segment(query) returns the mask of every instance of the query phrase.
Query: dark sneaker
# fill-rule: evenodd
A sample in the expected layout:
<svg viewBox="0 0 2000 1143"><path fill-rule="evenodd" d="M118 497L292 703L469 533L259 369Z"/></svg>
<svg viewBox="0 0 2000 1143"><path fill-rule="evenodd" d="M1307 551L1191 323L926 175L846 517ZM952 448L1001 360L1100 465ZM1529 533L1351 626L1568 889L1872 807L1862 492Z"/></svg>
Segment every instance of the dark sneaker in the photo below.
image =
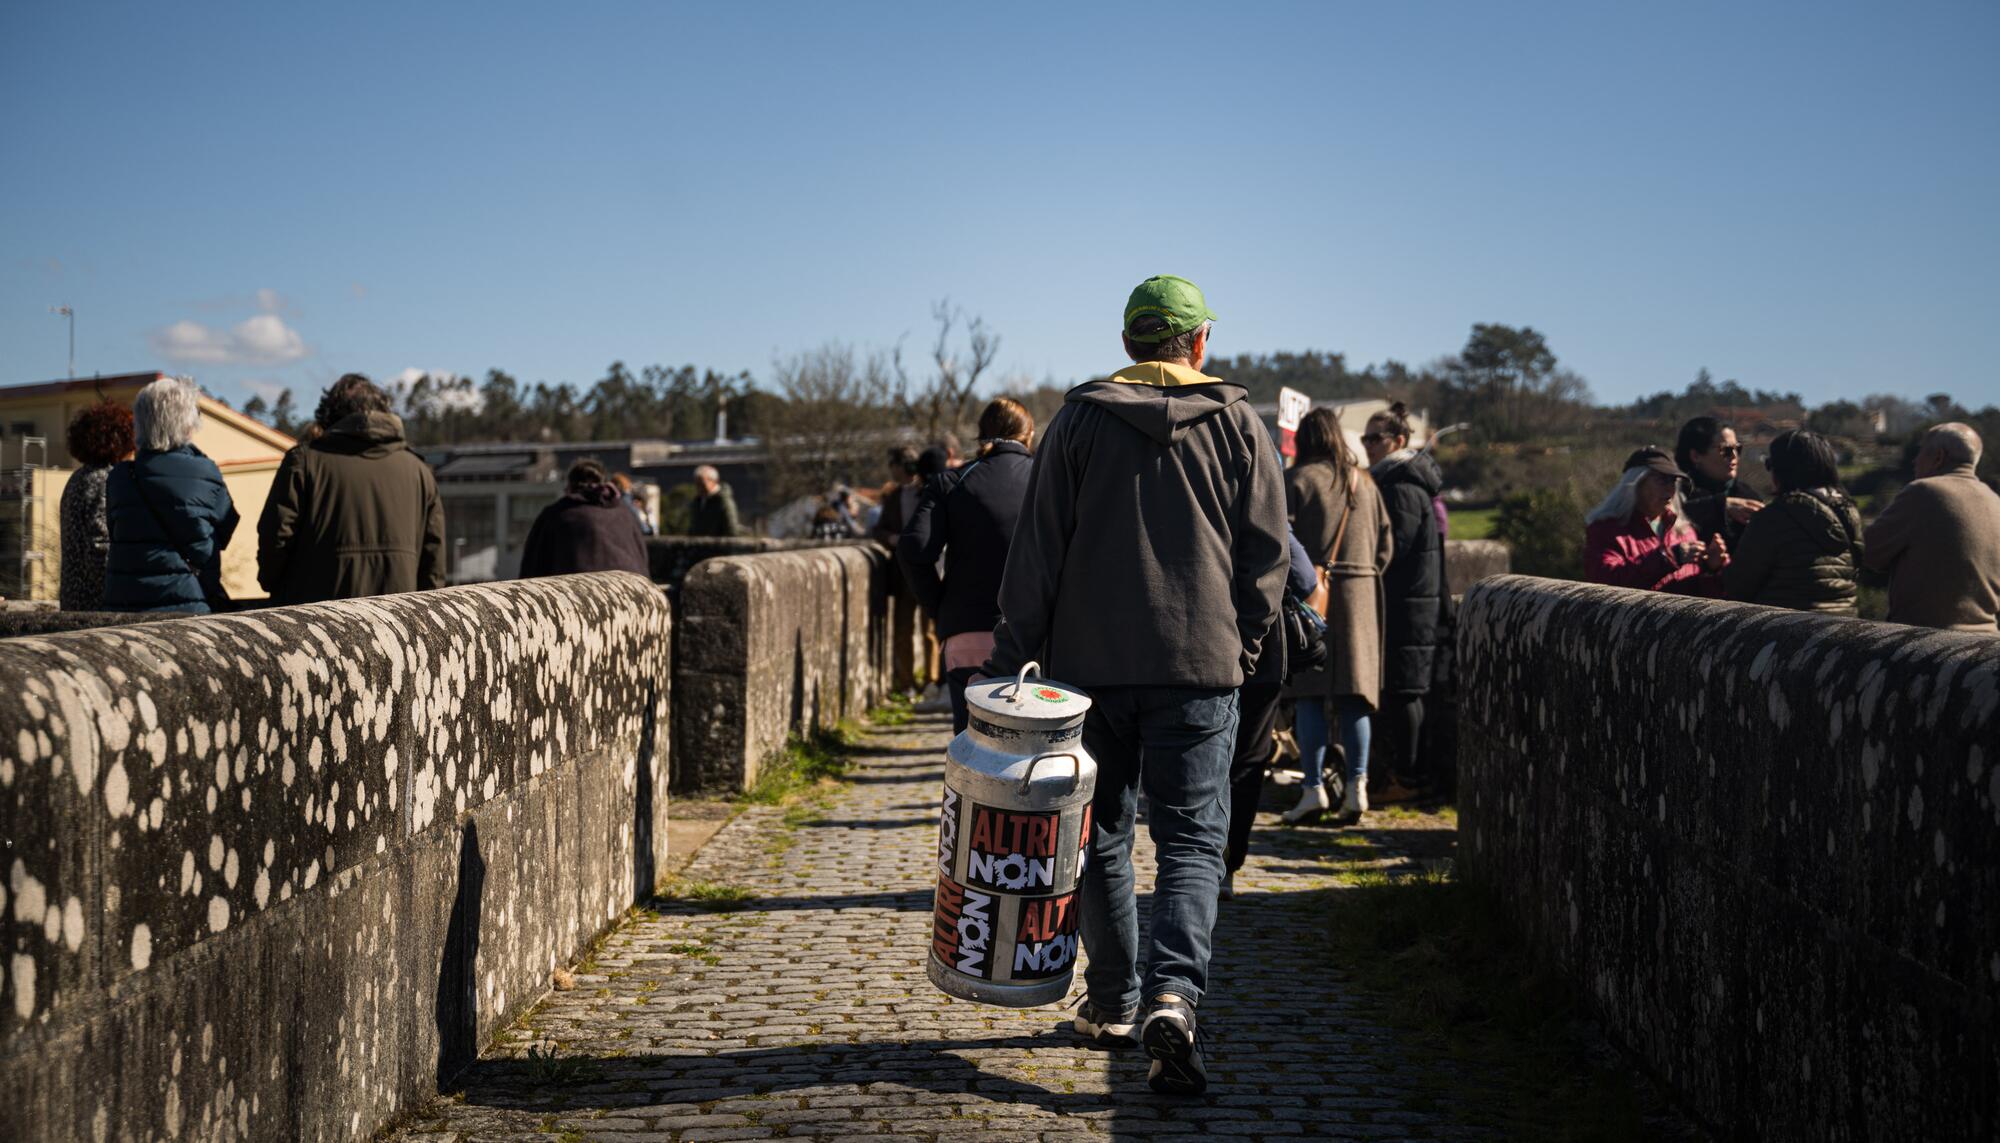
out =
<svg viewBox="0 0 2000 1143"><path fill-rule="evenodd" d="M1141 1035L1141 1042L1152 1061L1148 1077L1149 1086L1156 1092L1174 1095L1193 1095L1203 1093L1207 1082L1197 1023L1192 1005L1183 998L1170 995L1155 1003L1146 1015Z"/></svg>
<svg viewBox="0 0 2000 1143"><path fill-rule="evenodd" d="M1085 998L1072 1022L1073 1030L1105 1048L1131 1048L1137 1046L1137 1011L1116 1012L1099 1006Z"/></svg>

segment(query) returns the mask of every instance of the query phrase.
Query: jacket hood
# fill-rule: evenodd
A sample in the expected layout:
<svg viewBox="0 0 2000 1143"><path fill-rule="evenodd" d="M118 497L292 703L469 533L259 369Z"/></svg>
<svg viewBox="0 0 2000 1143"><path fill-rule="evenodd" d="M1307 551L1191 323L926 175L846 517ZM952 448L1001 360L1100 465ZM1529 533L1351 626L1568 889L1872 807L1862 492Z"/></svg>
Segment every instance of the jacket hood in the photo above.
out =
<svg viewBox="0 0 2000 1143"><path fill-rule="evenodd" d="M1407 449L1391 454L1370 468L1370 473L1381 487L1397 483L1411 483L1422 489L1427 496L1435 497L1443 489L1443 477L1440 469L1430 454Z"/></svg>
<svg viewBox="0 0 2000 1143"><path fill-rule="evenodd" d="M354 413L338 421L313 443L315 447L332 451L368 457L381 456L406 447L402 421L394 414L383 412Z"/></svg>
<svg viewBox="0 0 2000 1143"><path fill-rule="evenodd" d="M1065 401L1099 406L1163 446L1177 443L1193 425L1247 398L1247 391L1243 386L1207 376L1183 365L1148 361L1119 371L1106 380L1088 382L1070 390Z"/></svg>
<svg viewBox="0 0 2000 1143"><path fill-rule="evenodd" d="M1784 493L1763 510L1781 512L1814 544L1829 554L1837 554L1848 549L1862 532L1857 510L1851 501L1825 488Z"/></svg>

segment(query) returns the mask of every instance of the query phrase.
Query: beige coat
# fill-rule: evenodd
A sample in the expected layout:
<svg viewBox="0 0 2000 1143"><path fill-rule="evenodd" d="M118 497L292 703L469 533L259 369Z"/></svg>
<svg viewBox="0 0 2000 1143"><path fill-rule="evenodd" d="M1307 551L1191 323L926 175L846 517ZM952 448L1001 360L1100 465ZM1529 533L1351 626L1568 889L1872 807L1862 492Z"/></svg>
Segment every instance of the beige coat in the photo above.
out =
<svg viewBox="0 0 2000 1143"><path fill-rule="evenodd" d="M1354 515L1342 534L1340 524L1348 503L1330 461L1295 466L1286 473L1287 505L1293 531L1315 563L1328 569L1328 669L1295 676L1289 692L1298 695L1358 696L1373 708L1380 704L1385 616L1381 574L1394 552L1389 519L1373 480L1359 467L1350 467ZM1337 533L1341 535L1339 551L1331 551Z"/></svg>
<svg viewBox="0 0 2000 1143"><path fill-rule="evenodd" d="M1888 621L1896 623L1990 633L2000 629L1995 617L2000 615L2000 499L1967 465L1909 483L1867 529L1863 555L1865 567L1888 574Z"/></svg>

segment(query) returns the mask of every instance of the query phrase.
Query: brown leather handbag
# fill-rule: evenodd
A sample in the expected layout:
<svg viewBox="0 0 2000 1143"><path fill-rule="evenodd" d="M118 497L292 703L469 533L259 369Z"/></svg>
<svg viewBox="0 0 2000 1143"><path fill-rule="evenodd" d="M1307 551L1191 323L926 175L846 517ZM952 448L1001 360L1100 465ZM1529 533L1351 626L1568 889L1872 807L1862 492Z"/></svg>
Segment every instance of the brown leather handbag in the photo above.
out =
<svg viewBox="0 0 2000 1143"><path fill-rule="evenodd" d="M1316 568L1316 583L1313 591L1304 602L1323 618L1327 617L1330 600L1330 568L1339 553L1353 508L1351 501L1344 509L1330 550Z"/></svg>

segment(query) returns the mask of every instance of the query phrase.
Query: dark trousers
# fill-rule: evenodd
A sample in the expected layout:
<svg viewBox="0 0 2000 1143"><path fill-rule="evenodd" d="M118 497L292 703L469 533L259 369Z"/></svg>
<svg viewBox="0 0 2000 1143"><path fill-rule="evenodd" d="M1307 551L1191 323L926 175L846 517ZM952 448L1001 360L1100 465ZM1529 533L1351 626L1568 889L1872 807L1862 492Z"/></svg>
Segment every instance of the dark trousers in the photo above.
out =
<svg viewBox="0 0 2000 1143"><path fill-rule="evenodd" d="M1385 693L1381 694L1381 708L1377 716L1378 743L1385 739L1388 776L1406 786L1414 788L1424 786L1429 778L1423 763L1422 745L1425 710L1425 694Z"/></svg>
<svg viewBox="0 0 2000 1143"><path fill-rule="evenodd" d="M1231 873L1241 868L1247 857L1249 840L1265 782L1279 710L1282 685L1278 683L1246 683L1239 690L1239 721L1230 774L1231 802L1228 842L1225 857L1225 868Z"/></svg>

